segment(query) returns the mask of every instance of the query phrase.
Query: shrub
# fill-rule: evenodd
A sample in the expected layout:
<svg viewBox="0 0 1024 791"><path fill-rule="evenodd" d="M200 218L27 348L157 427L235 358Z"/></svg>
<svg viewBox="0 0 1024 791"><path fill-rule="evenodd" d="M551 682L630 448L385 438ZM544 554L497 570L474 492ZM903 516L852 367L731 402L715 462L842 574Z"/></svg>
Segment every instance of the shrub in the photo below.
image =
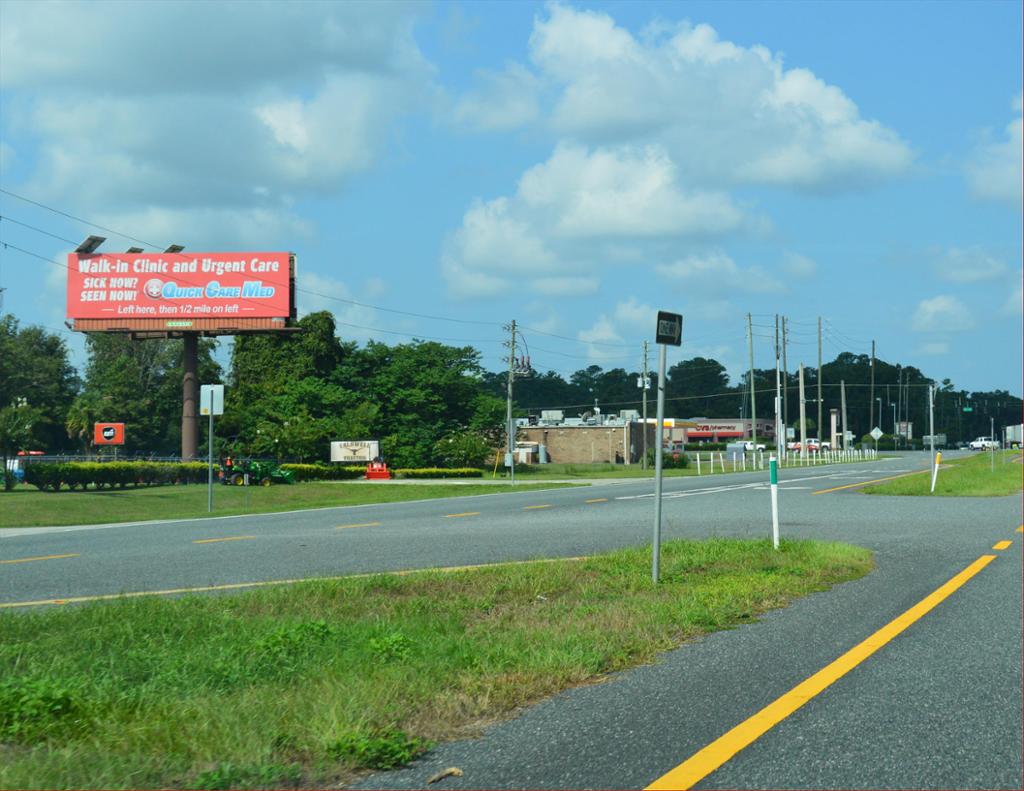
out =
<svg viewBox="0 0 1024 791"><path fill-rule="evenodd" d="M323 480L346 480L362 477L365 473L365 466L330 464L319 464L282 464L280 469L294 472L296 482Z"/></svg>
<svg viewBox="0 0 1024 791"><path fill-rule="evenodd" d="M25 482L34 485L39 489L57 491L65 486L72 490L92 488L99 489L125 488L129 485L136 486L142 485L146 486L173 483L198 483L207 481L208 466L201 462L170 463L166 462L68 462L64 463L34 462L25 466Z"/></svg>
<svg viewBox="0 0 1024 791"><path fill-rule="evenodd" d="M398 477L412 479L421 478L478 478L483 476L483 470L474 468L399 468L391 471Z"/></svg>

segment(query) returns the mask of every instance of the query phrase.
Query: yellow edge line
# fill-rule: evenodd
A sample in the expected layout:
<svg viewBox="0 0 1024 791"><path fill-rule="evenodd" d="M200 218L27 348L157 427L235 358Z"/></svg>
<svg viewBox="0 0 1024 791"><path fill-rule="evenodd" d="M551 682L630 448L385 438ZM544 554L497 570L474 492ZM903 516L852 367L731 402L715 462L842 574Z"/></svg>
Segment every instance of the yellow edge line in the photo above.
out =
<svg viewBox="0 0 1024 791"><path fill-rule="evenodd" d="M481 512L466 512L464 513L450 514L446 514L444 518L451 518L466 517L470 516L479 515Z"/></svg>
<svg viewBox="0 0 1024 791"><path fill-rule="evenodd" d="M369 523L350 524L346 525L338 526L334 529L342 530L341 529L379 526L382 524L379 522L373 522Z"/></svg>
<svg viewBox="0 0 1024 791"><path fill-rule="evenodd" d="M871 480L812 492L812 495L816 495L833 492L846 489L864 486L895 479L929 472L929 470L918 471Z"/></svg>
<svg viewBox="0 0 1024 791"><path fill-rule="evenodd" d="M18 559L0 560L0 564L13 564L47 560L79 557L80 553L74 553L72 554L64 554L45 556L31 557Z"/></svg>
<svg viewBox="0 0 1024 791"><path fill-rule="evenodd" d="M993 547L994 550L1004 550L1010 547L1013 542L1009 540L1005 540L996 543Z"/></svg>
<svg viewBox="0 0 1024 791"><path fill-rule="evenodd" d="M552 507L550 504L542 504L540 505L525 506L522 510L529 510L544 509Z"/></svg>
<svg viewBox="0 0 1024 791"><path fill-rule="evenodd" d="M1024 525L1020 525L1016 530L1016 532L1024 533Z"/></svg>
<svg viewBox="0 0 1024 791"><path fill-rule="evenodd" d="M597 498L593 499L589 499L584 502L588 503L595 503L606 502L609 500L606 498Z"/></svg>
<svg viewBox="0 0 1024 791"><path fill-rule="evenodd" d="M18 602L0 603L0 609L21 607L42 606L156 596L162 596L230 590L236 590L293 584L317 581L338 581L348 579L356 579L382 575L405 576L433 572L455 573L480 569L497 568L522 565L532 563L577 562L587 560L588 556L575 556L564 558L553 558L485 564L378 572L349 575L272 580L148 591L131 592Z"/></svg>
<svg viewBox="0 0 1024 791"><path fill-rule="evenodd" d="M229 537L195 540L191 543L200 544L245 540L254 540L256 536L238 536L234 537Z"/></svg>
<svg viewBox="0 0 1024 791"><path fill-rule="evenodd" d="M984 555L912 607L825 667L725 734L649 785L647 789L667 790L672 789L687 790L721 766L746 747L893 639L948 597L995 559L996 555Z"/></svg>

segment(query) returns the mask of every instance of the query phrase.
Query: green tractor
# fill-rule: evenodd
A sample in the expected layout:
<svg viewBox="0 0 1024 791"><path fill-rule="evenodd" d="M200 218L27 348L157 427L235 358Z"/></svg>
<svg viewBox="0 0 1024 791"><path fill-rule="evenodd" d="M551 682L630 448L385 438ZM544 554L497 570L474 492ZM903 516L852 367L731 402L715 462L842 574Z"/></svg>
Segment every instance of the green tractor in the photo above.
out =
<svg viewBox="0 0 1024 791"><path fill-rule="evenodd" d="M245 460L232 467L231 472L224 477L223 482L228 485L242 486L246 484L246 475L248 475L248 481L249 485L269 486L275 483L280 484L294 484L294 472L290 470L283 470L277 463L255 460Z"/></svg>

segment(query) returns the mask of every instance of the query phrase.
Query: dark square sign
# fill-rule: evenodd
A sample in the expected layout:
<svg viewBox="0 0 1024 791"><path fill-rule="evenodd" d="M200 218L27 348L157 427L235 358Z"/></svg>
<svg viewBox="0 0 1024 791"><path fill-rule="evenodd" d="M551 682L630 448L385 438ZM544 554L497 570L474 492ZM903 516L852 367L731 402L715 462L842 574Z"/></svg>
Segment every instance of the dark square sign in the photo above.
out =
<svg viewBox="0 0 1024 791"><path fill-rule="evenodd" d="M683 319L682 315L663 311L659 311L657 318L656 343L669 345L680 346L681 342Z"/></svg>

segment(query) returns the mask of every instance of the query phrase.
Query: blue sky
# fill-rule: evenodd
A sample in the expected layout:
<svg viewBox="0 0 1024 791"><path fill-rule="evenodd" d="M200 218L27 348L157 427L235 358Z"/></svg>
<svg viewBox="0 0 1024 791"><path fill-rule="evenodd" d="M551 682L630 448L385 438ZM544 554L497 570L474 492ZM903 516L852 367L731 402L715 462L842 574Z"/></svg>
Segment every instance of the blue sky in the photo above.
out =
<svg viewBox="0 0 1024 791"><path fill-rule="evenodd" d="M636 369L659 308L685 314L684 344L670 360L713 355L736 377L746 365L746 313L754 313L757 366L771 367L774 313L791 320L790 365L816 363L815 319L826 320L825 359L843 350L869 354L872 338L882 359L910 364L963 388L1021 390L1021 4L1016 2L562 3L24 3L0 1L0 188L162 247L176 241L191 250L290 250L299 254L299 310L331 309L345 338L393 342L421 336L474 344L490 369L500 368L502 325L515 318L522 326L535 368L569 373L588 364ZM0 239L23 250L0 249L4 307L25 322L60 328L64 319L62 267L69 243L96 230L0 192ZM108 249L125 249L133 243L108 232ZM66 335L81 362L81 337Z"/></svg>

